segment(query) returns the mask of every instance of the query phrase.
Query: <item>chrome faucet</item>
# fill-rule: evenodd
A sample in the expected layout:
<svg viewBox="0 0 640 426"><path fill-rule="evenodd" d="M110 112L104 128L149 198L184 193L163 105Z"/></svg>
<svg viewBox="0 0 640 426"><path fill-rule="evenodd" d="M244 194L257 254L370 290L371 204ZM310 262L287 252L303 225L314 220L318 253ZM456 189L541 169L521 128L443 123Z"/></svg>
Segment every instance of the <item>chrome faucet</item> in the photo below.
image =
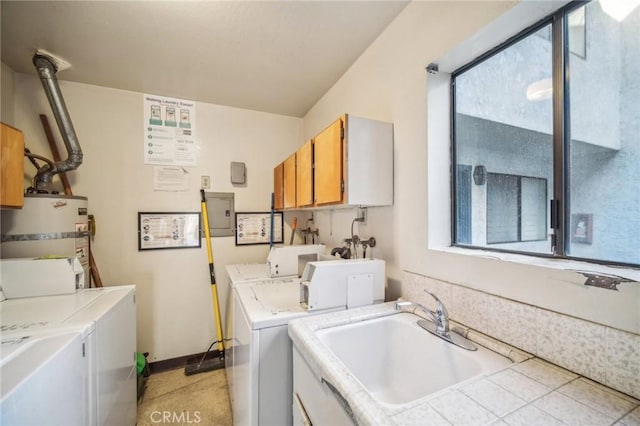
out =
<svg viewBox="0 0 640 426"><path fill-rule="evenodd" d="M404 308L419 307L431 320L431 322L421 319L417 321L418 325L429 332L451 343L468 350L474 351L478 349L470 340L457 333L455 329L450 333L449 324L449 315L444 305L436 295L424 289L424 291L436 300L436 310L433 311L419 303L404 301L395 303L395 310L400 311Z"/></svg>
<svg viewBox="0 0 640 426"><path fill-rule="evenodd" d="M444 305L436 295L426 290L423 291L428 294L434 298L436 302L436 311L427 310L426 313L431 316L436 325L436 332L444 335L448 335L449 331L449 315Z"/></svg>
<svg viewBox="0 0 640 426"><path fill-rule="evenodd" d="M436 295L426 290L423 291L435 299L436 303L436 308L435 312L419 303L409 302L396 302L395 307L396 310L400 310L404 307L408 307L415 306L421 308L424 313L428 315L436 326L435 332L439 335L446 336L449 334L449 315L444 305Z"/></svg>

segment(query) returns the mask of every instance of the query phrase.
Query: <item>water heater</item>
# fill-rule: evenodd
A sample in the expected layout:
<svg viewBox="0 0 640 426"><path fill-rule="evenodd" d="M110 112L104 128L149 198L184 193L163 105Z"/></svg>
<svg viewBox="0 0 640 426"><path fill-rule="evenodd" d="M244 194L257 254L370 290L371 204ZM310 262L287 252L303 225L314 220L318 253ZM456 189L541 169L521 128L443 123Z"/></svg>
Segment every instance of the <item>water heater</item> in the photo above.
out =
<svg viewBox="0 0 640 426"><path fill-rule="evenodd" d="M87 207L87 198L80 196L69 196L50 194L26 194L24 200L24 207L19 210L3 210L1 217L1 258L16 258L52 256L77 257L85 271L85 278L84 287L88 288L90 284L89 247L89 233Z"/></svg>

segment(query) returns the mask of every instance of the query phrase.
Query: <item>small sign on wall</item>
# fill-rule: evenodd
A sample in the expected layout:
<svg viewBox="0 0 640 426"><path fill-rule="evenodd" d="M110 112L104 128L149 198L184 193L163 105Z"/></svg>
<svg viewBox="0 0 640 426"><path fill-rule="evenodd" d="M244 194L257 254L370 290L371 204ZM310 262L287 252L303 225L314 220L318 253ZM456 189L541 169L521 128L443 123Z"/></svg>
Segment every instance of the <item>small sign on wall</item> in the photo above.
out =
<svg viewBox="0 0 640 426"><path fill-rule="evenodd" d="M236 213L236 245L269 244L271 239L271 212L257 212L255 213ZM273 223L273 243L283 243L283 212L275 212Z"/></svg>
<svg viewBox="0 0 640 426"><path fill-rule="evenodd" d="M200 229L200 213L182 212L163 213L159 212L138 212L138 250L168 249L175 248L197 248L201 247Z"/></svg>
<svg viewBox="0 0 640 426"><path fill-rule="evenodd" d="M177 192L186 192L189 188L189 173L184 167L172 166L153 166L153 187L154 191Z"/></svg>
<svg viewBox="0 0 640 426"><path fill-rule="evenodd" d="M592 244L593 214L577 213L571 215L571 242L585 244Z"/></svg>
<svg viewBox="0 0 640 426"><path fill-rule="evenodd" d="M197 159L195 105L194 101L149 94L143 94L144 159L144 163L167 166L197 166Z"/></svg>

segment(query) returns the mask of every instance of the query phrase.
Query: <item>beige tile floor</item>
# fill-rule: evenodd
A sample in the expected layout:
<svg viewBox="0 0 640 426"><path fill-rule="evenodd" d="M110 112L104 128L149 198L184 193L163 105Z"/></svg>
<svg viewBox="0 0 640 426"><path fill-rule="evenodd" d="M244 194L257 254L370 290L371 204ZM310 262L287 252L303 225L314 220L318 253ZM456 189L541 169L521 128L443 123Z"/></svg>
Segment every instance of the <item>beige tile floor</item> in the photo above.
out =
<svg viewBox="0 0 640 426"><path fill-rule="evenodd" d="M142 401L138 405L138 426L167 425L232 426L231 409L226 378L224 369L186 376L184 374L184 369L177 369L150 375L147 381L146 388Z"/></svg>

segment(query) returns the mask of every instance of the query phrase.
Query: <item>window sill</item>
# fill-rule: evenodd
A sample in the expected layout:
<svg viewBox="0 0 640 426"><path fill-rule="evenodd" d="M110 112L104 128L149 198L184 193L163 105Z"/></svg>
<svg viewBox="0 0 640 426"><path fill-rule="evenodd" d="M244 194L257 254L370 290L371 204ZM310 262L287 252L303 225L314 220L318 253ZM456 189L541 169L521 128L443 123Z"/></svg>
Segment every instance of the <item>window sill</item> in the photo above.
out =
<svg viewBox="0 0 640 426"><path fill-rule="evenodd" d="M623 278L623 281L633 281L640 282L640 269L620 266L610 266L582 261L563 259L544 258L519 254L489 251L480 249L470 249L452 246L450 247L430 248L432 250L444 253L448 253L466 256L473 256L503 261L532 266L536 266L550 269L574 272Z"/></svg>

